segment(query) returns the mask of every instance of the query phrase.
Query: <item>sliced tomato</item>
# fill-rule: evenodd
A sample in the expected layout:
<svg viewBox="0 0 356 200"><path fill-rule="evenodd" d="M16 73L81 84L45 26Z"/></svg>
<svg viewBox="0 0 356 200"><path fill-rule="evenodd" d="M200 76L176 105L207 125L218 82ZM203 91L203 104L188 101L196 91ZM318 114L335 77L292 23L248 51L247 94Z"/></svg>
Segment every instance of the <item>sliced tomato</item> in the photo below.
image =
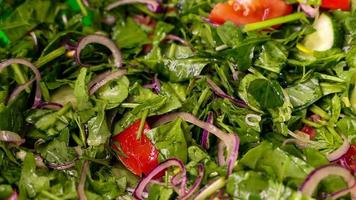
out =
<svg viewBox="0 0 356 200"><path fill-rule="evenodd" d="M283 16L288 14L292 12L293 8L289 5L283 0L234 0L227 3L218 3L213 9L210 14L209 18L213 23L222 24L227 21L231 21L238 25L243 25Z"/></svg>
<svg viewBox="0 0 356 200"><path fill-rule="evenodd" d="M339 161L339 162L343 161L343 165L347 164L346 165L348 166L343 166L349 168L351 172L356 172L356 145L351 145L348 151Z"/></svg>
<svg viewBox="0 0 356 200"><path fill-rule="evenodd" d="M112 138L113 144L113 148L118 152L117 156L126 167L137 176L142 176L142 174L146 175L152 170L159 165L158 158L158 151L145 134L147 132L151 130L149 126L145 121L144 129L140 139L137 139L137 136L140 124L140 119L133 124L122 132Z"/></svg>
<svg viewBox="0 0 356 200"><path fill-rule="evenodd" d="M347 11L350 10L351 6L351 0L322 0L322 2L321 7L324 8L335 10L339 9Z"/></svg>
<svg viewBox="0 0 356 200"><path fill-rule="evenodd" d="M316 137L316 133L317 134L315 129L311 127L307 126L305 126L300 130L303 132L307 134L308 136L309 134L310 139L314 139Z"/></svg>

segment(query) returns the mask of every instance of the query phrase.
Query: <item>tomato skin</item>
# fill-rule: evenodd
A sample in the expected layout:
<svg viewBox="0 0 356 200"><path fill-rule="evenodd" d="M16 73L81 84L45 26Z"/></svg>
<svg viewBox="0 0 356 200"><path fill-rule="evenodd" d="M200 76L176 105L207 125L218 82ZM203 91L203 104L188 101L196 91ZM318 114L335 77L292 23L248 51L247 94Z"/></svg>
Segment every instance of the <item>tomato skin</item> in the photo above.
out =
<svg viewBox="0 0 356 200"><path fill-rule="evenodd" d="M137 133L139 129L140 124L140 120L136 121L136 122L119 134L113 137L111 141L116 142L120 145L121 151L127 156L124 156L119 153L117 155L121 162L133 173L138 176L142 176L142 174L146 175L156 167L159 165L158 159L158 155L159 155L158 151L147 137L145 133L151 130L148 124L145 121L144 129L140 139L137 139ZM117 146L114 143L112 147L115 151L120 151Z"/></svg>
<svg viewBox="0 0 356 200"><path fill-rule="evenodd" d="M349 11L351 7L351 0L322 0L322 2L321 7L324 8L335 10L340 9L345 11Z"/></svg>
<svg viewBox="0 0 356 200"><path fill-rule="evenodd" d="M247 6L254 6L250 9L246 10L246 7L242 7L238 5L238 0L234 3L218 3L213 9L210 14L209 19L214 23L218 24L222 24L227 21L231 21L237 25L241 26L247 24L266 20L286 15L292 12L293 8L282 0L253 0L252 5Z"/></svg>
<svg viewBox="0 0 356 200"><path fill-rule="evenodd" d="M308 134L311 140L315 138L317 133L316 134L316 130L313 128L306 125L300 130L303 132L307 134L307 136Z"/></svg>
<svg viewBox="0 0 356 200"><path fill-rule="evenodd" d="M354 144L352 145L351 145L348 151L339 161L339 162L344 161L343 163L344 163L348 166L344 166L346 167L351 171L354 173L356 172L356 145Z"/></svg>

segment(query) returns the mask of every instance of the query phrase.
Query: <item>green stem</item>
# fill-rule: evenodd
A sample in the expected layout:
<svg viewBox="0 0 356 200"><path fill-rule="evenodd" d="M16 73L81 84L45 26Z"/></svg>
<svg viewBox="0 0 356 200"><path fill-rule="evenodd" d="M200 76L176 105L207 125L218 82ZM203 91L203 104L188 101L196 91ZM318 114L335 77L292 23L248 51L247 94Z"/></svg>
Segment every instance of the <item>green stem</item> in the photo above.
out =
<svg viewBox="0 0 356 200"><path fill-rule="evenodd" d="M24 75L19 65L18 64L14 64L13 63L12 68L14 72L15 79L18 84L23 84L27 82L28 80ZM29 88L30 87L26 88L26 92L28 92L29 94L30 90Z"/></svg>
<svg viewBox="0 0 356 200"><path fill-rule="evenodd" d="M55 59L65 54L66 52L66 48L64 47L60 47L55 50L44 56L42 56L35 62L35 66L37 66L39 68L50 62Z"/></svg>
<svg viewBox="0 0 356 200"><path fill-rule="evenodd" d="M323 110L323 109L315 105L313 105L310 109L313 113L318 115L324 119L329 120L330 118L329 114Z"/></svg>
<svg viewBox="0 0 356 200"><path fill-rule="evenodd" d="M84 5L83 4L82 0L77 0L77 2L80 8L81 12L85 17L86 15L87 17L88 13Z"/></svg>
<svg viewBox="0 0 356 200"><path fill-rule="evenodd" d="M320 128L324 126L323 124L316 123L306 119L302 119L302 122L307 125L314 128Z"/></svg>
<svg viewBox="0 0 356 200"><path fill-rule="evenodd" d="M125 108L134 108L140 105L141 104L135 103L122 103L120 106L120 107Z"/></svg>
<svg viewBox="0 0 356 200"><path fill-rule="evenodd" d="M272 19L264 21L248 24L244 26L243 31L247 32L252 31L264 29L277 25L283 24L284 23L291 22L297 20L303 19L306 17L304 13L303 13L300 12L289 15Z"/></svg>
<svg viewBox="0 0 356 200"><path fill-rule="evenodd" d="M192 113L193 115L197 115L198 112L200 107L207 97L208 94L210 90L210 88L206 88L202 93L199 98L197 104L194 108L193 112Z"/></svg>
<svg viewBox="0 0 356 200"><path fill-rule="evenodd" d="M62 199L52 194L47 191L43 191L45 190L41 191L41 194L45 196L50 199L55 200L60 200Z"/></svg>
<svg viewBox="0 0 356 200"><path fill-rule="evenodd" d="M84 146L83 142L82 141L76 134L73 134L71 135L74 141L80 146Z"/></svg>
<svg viewBox="0 0 356 200"><path fill-rule="evenodd" d="M137 140L140 140L142 135L142 133L144 129L144 127L146 120L147 117L149 112L148 113L148 109L144 110L144 111L142 115L142 117L140 123L140 124L137 135Z"/></svg>

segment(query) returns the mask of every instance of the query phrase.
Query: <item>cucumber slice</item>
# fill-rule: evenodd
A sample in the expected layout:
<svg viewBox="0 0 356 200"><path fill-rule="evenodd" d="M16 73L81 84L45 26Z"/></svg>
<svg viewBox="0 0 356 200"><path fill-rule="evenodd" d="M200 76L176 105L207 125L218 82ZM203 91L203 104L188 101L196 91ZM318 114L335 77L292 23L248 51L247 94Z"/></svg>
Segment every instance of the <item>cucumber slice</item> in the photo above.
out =
<svg viewBox="0 0 356 200"><path fill-rule="evenodd" d="M340 38L339 40L340 30L338 26L334 21L330 15L324 13L319 16L319 18L314 22L314 27L316 31L309 35L307 35L303 43L304 46L308 49L315 51L325 51L337 46L339 44Z"/></svg>

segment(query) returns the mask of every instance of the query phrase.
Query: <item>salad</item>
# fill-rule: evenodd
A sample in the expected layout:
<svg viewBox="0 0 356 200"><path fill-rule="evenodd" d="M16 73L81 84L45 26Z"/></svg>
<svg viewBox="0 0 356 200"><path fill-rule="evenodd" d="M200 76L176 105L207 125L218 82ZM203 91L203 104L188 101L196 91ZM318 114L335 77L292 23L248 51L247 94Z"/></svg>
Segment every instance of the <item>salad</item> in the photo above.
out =
<svg viewBox="0 0 356 200"><path fill-rule="evenodd" d="M182 200L225 199L258 200L356 199L356 44L356 2L349 0L109 0L0 0L0 199L9 200L25 199L63 200L78 199L83 200L138 199L161 200L178 199Z"/></svg>

